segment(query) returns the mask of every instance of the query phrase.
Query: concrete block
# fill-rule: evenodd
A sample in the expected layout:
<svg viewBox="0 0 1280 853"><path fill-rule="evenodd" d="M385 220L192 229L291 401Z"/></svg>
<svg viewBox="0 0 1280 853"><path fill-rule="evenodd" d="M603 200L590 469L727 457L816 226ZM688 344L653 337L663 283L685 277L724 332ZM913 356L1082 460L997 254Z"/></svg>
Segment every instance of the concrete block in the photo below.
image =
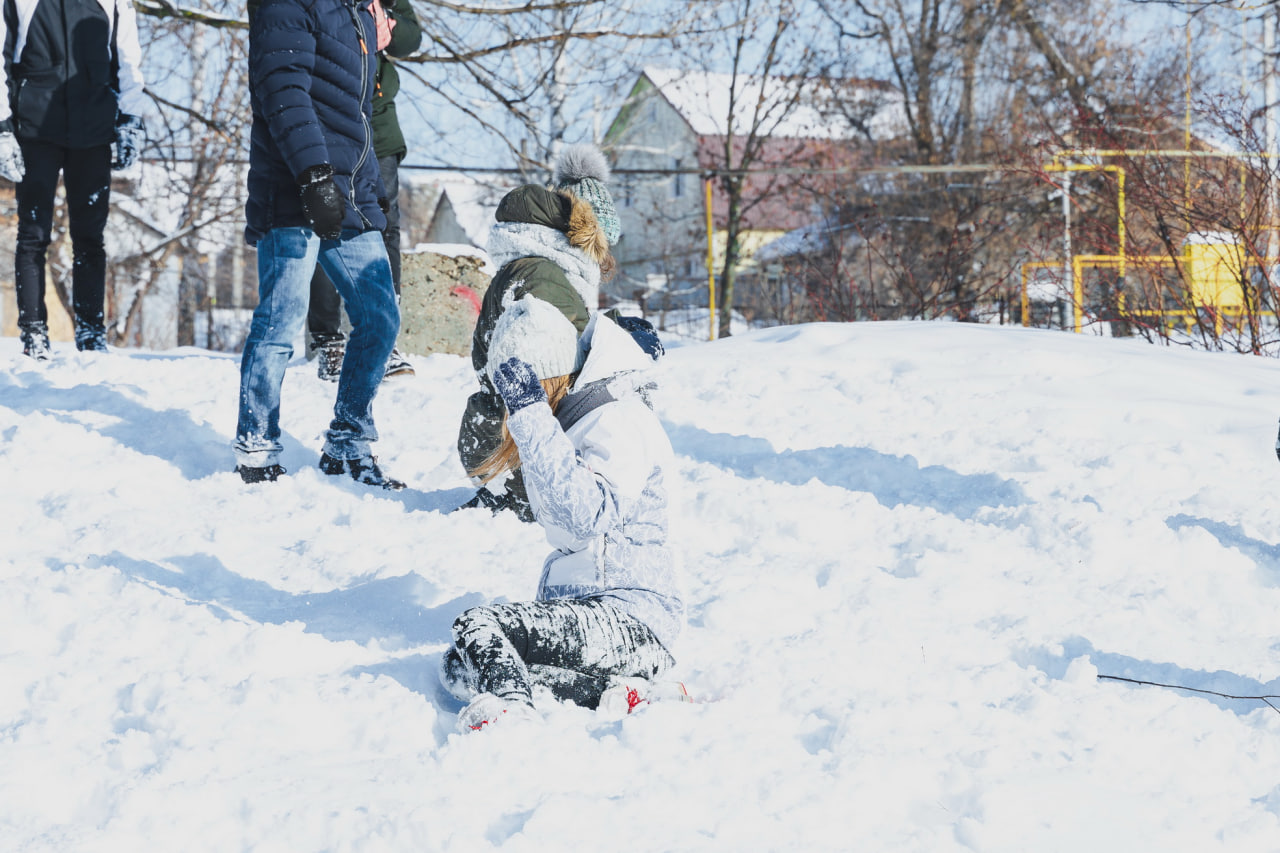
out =
<svg viewBox="0 0 1280 853"><path fill-rule="evenodd" d="M403 352L424 355L440 352L469 356L472 336L483 295L490 281L489 264L479 249L474 256L463 254L443 254L427 249L401 253L401 328L396 346Z"/></svg>

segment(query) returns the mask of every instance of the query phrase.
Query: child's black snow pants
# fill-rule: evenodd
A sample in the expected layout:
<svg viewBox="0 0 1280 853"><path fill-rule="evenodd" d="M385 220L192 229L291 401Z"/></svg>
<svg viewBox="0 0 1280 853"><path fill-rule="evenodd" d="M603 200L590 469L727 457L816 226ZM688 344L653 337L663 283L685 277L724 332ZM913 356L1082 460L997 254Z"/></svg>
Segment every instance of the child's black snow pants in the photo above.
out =
<svg viewBox="0 0 1280 853"><path fill-rule="evenodd" d="M549 601L500 604L468 609L453 624L454 647L447 652L441 665L442 681L457 698L466 702L479 693L489 693L505 698L530 702L533 684L546 686L556 698L594 709L614 677L656 677L675 664L671 656L648 627L605 600L560 599Z"/></svg>

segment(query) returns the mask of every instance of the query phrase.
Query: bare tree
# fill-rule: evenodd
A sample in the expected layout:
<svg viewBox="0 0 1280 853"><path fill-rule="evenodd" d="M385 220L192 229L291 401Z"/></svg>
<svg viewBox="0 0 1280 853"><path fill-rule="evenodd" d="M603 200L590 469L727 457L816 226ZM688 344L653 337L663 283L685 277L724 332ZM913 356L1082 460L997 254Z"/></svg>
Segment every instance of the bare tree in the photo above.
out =
<svg viewBox="0 0 1280 853"><path fill-rule="evenodd" d="M901 94L909 145L882 151L879 166L898 169L892 177L851 175L825 207L840 229L856 234L861 284L877 296L851 300L873 313L917 317L986 318L979 305L995 305L1002 317L1023 263L1051 253L1050 225L1059 219L1042 194L1054 180L1039 169L1059 149L1079 145L1078 132L1087 127L1096 131L1114 125L1132 72L1117 69L1150 65L1143 53L1113 42L1115 6L1104 0L1056 0L1031 5L1015 0L820 0L819 4L842 46L842 74L878 76L891 81ZM827 289L836 286L838 275L828 261Z"/></svg>
<svg viewBox="0 0 1280 853"><path fill-rule="evenodd" d="M407 103L405 112L417 111L437 131L438 141L422 153L429 158L452 163L474 161L477 151L501 149L530 174L547 174L559 146L566 142L599 141L600 129L592 118L602 98L629 82L651 48L664 45L688 27L691 11L681 3L653 3L646 0L534 0L516 5L440 0L420 0L414 5L422 21L425 40L420 53L401 62L401 69L430 90L431 103Z"/></svg>
<svg viewBox="0 0 1280 853"><path fill-rule="evenodd" d="M831 82L825 78L823 45L796 23L808 19L816 10L807 0L726 0L701 6L697 32L681 40L684 56L700 57L703 70L723 66L722 90L707 92L703 109L717 124L716 133L699 136L698 167L714 178L716 225L724 230L724 252L721 259L717 287L718 335L727 336L735 306L735 288L743 255L742 235L754 225L778 228L787 219L786 206L808 205L799 185L827 169L832 155L841 149L829 139L828 128L814 125L829 98ZM828 111L816 124L827 122L847 124Z"/></svg>
<svg viewBox="0 0 1280 853"><path fill-rule="evenodd" d="M174 315L177 345L191 345L204 337L195 325L217 301L209 286L217 256L243 250L241 223L244 199L243 168L250 120L246 80L247 30L233 15L240 10L234 3L211 3L204 12L180 14L165 4L144 7L139 26L153 111L147 116L148 138L144 166L122 176L113 195L113 261L108 284L114 319L112 329L115 343L143 343L146 303L164 304ZM256 295L237 293L233 302L253 304Z"/></svg>

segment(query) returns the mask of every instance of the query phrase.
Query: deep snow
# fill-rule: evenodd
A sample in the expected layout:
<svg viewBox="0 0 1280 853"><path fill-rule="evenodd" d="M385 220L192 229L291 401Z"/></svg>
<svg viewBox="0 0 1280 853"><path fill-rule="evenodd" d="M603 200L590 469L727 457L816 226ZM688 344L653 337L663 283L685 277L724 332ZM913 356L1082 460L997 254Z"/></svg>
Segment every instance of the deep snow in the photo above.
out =
<svg viewBox="0 0 1280 853"><path fill-rule="evenodd" d="M547 708L543 724L456 735L457 703L439 687L435 670L453 618L471 604L531 596L546 547L540 529L480 510L448 513L471 494L452 447L472 376L463 357L415 358L416 378L384 386L376 403L382 464L411 487L394 495L323 476L314 468L334 389L299 358L284 382L285 479L248 488L231 471L239 360L200 350L79 354L64 344L46 366L21 357L17 339L0 339L0 848L18 851L962 851L1280 851L1280 712L1262 702L1098 679L1113 675L1243 695L1280 694L1280 526L1274 446L1280 366L1274 359L1203 353L1057 332L933 323L792 326L672 348L659 366L658 406L678 454L682 505L672 530L686 573L690 617L676 669L699 703L653 706L620 722L570 707Z"/></svg>

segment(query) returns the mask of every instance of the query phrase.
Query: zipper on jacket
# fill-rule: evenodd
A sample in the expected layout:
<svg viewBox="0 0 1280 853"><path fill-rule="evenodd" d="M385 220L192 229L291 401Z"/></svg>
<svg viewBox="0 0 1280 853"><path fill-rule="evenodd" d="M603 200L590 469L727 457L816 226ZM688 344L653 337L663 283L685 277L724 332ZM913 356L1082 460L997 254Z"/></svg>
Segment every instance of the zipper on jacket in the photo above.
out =
<svg viewBox="0 0 1280 853"><path fill-rule="evenodd" d="M362 125L364 132L364 143L349 182L349 195L352 206L367 229L373 227L372 223L364 214L357 203L355 182L356 176L366 160L372 144L372 131L368 116L364 113L364 105L368 92L368 74L369 52L367 46L366 34L359 16L359 0L351 0L347 7L357 31L362 57L360 102L360 112Z"/></svg>

